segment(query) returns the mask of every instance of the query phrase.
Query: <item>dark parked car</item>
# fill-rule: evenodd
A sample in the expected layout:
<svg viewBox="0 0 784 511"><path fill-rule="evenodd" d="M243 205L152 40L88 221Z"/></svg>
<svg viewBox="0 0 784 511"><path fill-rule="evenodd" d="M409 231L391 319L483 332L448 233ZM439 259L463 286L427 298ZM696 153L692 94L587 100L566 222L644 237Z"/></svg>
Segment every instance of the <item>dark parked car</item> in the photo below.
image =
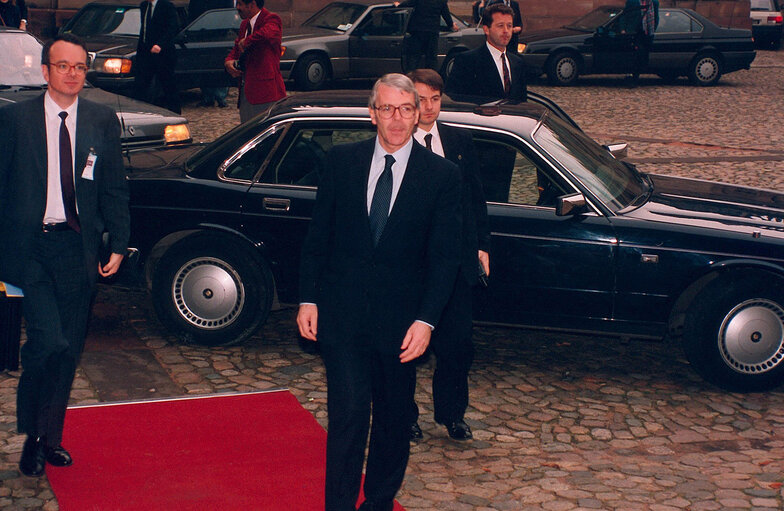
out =
<svg viewBox="0 0 784 511"><path fill-rule="evenodd" d="M107 105L115 110L123 128L122 139L123 147L127 149L182 144L192 142L187 119L162 108L97 89L87 84L80 94L81 97ZM35 37L22 30L0 28L0 105L16 102L35 97L43 93L47 85L43 77L40 64L41 60L42 45Z"/></svg>
<svg viewBox="0 0 784 511"><path fill-rule="evenodd" d="M327 5L297 28L284 30L283 45L285 49L279 66L285 80L293 80L297 88L305 90L321 89L329 80L348 79L373 79L390 72L400 72L402 68L401 59L404 39L411 8L395 6L391 4L368 5L360 2L335 2ZM445 74L457 54L485 43L483 30L470 27L457 17L452 17L460 29L454 33L441 18L441 32L438 44L438 61L441 71Z"/></svg>
<svg viewBox="0 0 784 511"><path fill-rule="evenodd" d="M138 4L116 5L112 4L90 3L85 6L63 27L62 32L70 32L84 39L93 58L93 63L87 77L94 85L109 90L126 93L131 91L135 75L134 63L140 25L140 12ZM184 27L175 39L178 58L175 73L179 88L183 90L202 86L229 86L236 82L225 72L223 63L236 38L241 20L235 9L219 9L205 12L191 23ZM187 18L184 8L178 7L178 14L183 25Z"/></svg>
<svg viewBox="0 0 784 511"><path fill-rule="evenodd" d="M768 389L783 382L784 358L784 193L703 181L645 174L616 158L572 124L567 117L532 93L528 104L476 106L444 100L443 121L472 130L479 155L492 232L492 270L489 285L475 312L477 321L649 338L678 337L695 369L707 379L729 389ZM326 152L334 145L375 136L366 105L367 95L354 90L292 95L274 105L269 114L239 126L206 146L134 153L129 163L132 219L132 245L139 249L157 314L183 340L210 345L238 343L250 337L266 319L275 295L281 303L296 303L300 249L311 215Z"/></svg>
<svg viewBox="0 0 784 511"><path fill-rule="evenodd" d="M623 74L632 72L634 60L635 36L627 28L635 14L616 6L603 6L561 28L523 33L520 38L520 54L530 69L537 73L545 72L550 83L565 85L574 84L580 75L595 74ZM658 75L667 80L673 80L680 76L688 76L692 83L705 86L717 83L722 74L749 68L756 55L750 30L723 28L690 9L660 9L660 20L655 35L646 72Z"/></svg>

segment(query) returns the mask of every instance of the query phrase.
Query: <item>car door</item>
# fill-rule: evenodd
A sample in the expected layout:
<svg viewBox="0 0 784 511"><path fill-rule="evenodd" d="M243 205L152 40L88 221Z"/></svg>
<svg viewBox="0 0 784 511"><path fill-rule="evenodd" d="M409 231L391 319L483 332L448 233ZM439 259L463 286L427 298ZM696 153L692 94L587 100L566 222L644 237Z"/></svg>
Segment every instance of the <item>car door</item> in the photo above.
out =
<svg viewBox="0 0 784 511"><path fill-rule="evenodd" d="M356 28L352 32L349 38L349 46L350 74L352 78L375 78L391 72L402 72L401 60L403 41L410 9L406 8L384 7L377 7L371 9Z"/></svg>
<svg viewBox="0 0 784 511"><path fill-rule="evenodd" d="M641 28L640 8L628 10L624 10L606 25L599 27L590 40L594 54L594 73L627 73L633 71L635 52L635 40Z"/></svg>
<svg viewBox="0 0 784 511"><path fill-rule="evenodd" d="M261 156L257 158L259 172L248 192L242 208L243 225L248 236L255 240L263 240L268 258L272 263L276 279L276 288L280 302L297 302L298 278L301 245L305 237L315 201L318 181L326 163L326 154L334 145L363 140L375 136L375 129L369 121L302 120L283 122L269 128L265 147L260 147Z"/></svg>
<svg viewBox="0 0 784 511"><path fill-rule="evenodd" d="M576 191L538 153L520 139L503 133L473 129L474 142L480 159L481 176L488 206L491 235L489 286L481 292L476 307L476 320L496 323L568 328L587 329L612 317L613 307L615 239L612 226L606 218L593 212L572 216L557 216L555 209L556 197Z"/></svg>
<svg viewBox="0 0 784 511"><path fill-rule="evenodd" d="M236 83L224 69L224 60L231 49L237 36L241 19L235 9L219 9L206 11L178 34L176 39L177 55L177 64L175 72L179 88L184 89L202 86L218 87L234 85Z"/></svg>
<svg viewBox="0 0 784 511"><path fill-rule="evenodd" d="M672 70L684 71L698 51L703 46L702 25L682 11L666 9L661 9L659 23L656 30L653 46L649 60L649 68L654 72Z"/></svg>

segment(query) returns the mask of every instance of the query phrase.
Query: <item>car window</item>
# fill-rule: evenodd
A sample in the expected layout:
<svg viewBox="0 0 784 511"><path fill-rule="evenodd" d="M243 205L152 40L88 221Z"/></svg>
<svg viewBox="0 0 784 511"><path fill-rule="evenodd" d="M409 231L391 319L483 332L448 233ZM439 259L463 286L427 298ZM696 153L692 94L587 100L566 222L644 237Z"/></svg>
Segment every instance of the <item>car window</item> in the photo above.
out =
<svg viewBox="0 0 784 511"><path fill-rule="evenodd" d="M41 45L33 36L26 33L0 33L1 40L0 45L3 49L0 53L0 85L13 86L17 85L32 86L45 84L40 64L41 52Z"/></svg>
<svg viewBox="0 0 784 511"><path fill-rule="evenodd" d="M305 186L317 186L322 173L326 165L326 155L333 146L363 140L374 137L376 133L371 123L364 125L357 125L340 128L303 127L302 129L291 130L291 134L284 141L277 152L281 154L281 158L276 158L264 171L260 181L264 183L275 184Z"/></svg>
<svg viewBox="0 0 784 511"><path fill-rule="evenodd" d="M363 35L374 36L402 36L405 32L408 9L379 8L371 11L367 17L363 20L357 30Z"/></svg>
<svg viewBox="0 0 784 511"><path fill-rule="evenodd" d="M304 26L344 31L348 30L354 24L361 14L365 12L367 6L362 5L338 3L333 3L327 5L302 24Z"/></svg>
<svg viewBox="0 0 784 511"><path fill-rule="evenodd" d="M129 7L101 5L92 5L84 8L67 24L64 31L83 37L87 36L107 34L118 35L138 35L140 31L140 11L138 7Z"/></svg>
<svg viewBox="0 0 784 511"><path fill-rule="evenodd" d="M751 11L776 11L778 10L774 4L774 0L751 0Z"/></svg>
<svg viewBox="0 0 784 511"><path fill-rule="evenodd" d="M518 205L554 207L557 197L565 194L568 188L560 178L551 178L552 170L538 164L511 139L484 132L474 132L474 142L480 165L480 172L485 198L488 202L517 204Z"/></svg>
<svg viewBox="0 0 784 511"><path fill-rule="evenodd" d="M185 31L188 42L231 41L236 40L241 19L238 13L233 10L225 10L207 11L194 21Z"/></svg>
<svg viewBox="0 0 784 511"><path fill-rule="evenodd" d="M282 131L281 129L260 138L252 147L245 150L244 154L229 165L223 172L223 177L227 179L247 181L252 181L270 154Z"/></svg>
<svg viewBox="0 0 784 511"><path fill-rule="evenodd" d="M667 33L680 33L699 32L703 28L699 24L693 21L691 17L682 12L676 11L662 11L660 15L659 24L656 30L656 34Z"/></svg>

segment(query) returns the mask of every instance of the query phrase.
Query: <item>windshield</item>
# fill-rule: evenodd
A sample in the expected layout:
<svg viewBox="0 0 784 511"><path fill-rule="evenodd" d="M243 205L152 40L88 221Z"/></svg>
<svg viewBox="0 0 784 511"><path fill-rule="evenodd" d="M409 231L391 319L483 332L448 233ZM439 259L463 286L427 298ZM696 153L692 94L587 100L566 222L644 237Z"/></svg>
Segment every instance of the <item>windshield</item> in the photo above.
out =
<svg viewBox="0 0 784 511"><path fill-rule="evenodd" d="M40 64L42 46L32 35L25 33L5 33L0 35L0 45L3 49L0 53L0 83L4 86L40 86L45 84Z"/></svg>
<svg viewBox="0 0 784 511"><path fill-rule="evenodd" d="M336 3L328 5L304 22L303 26L336 30L345 31L352 27L358 18L367 8L367 6L344 3Z"/></svg>
<svg viewBox="0 0 784 511"><path fill-rule="evenodd" d="M140 11L138 7L128 7L104 5L93 5L83 8L66 26L63 32L75 34L82 37L108 34L138 36L140 29Z"/></svg>
<svg viewBox="0 0 784 511"><path fill-rule="evenodd" d="M623 9L619 7L601 7L572 22L567 28L590 32L595 31L598 27L603 25L618 15Z"/></svg>
<svg viewBox="0 0 784 511"><path fill-rule="evenodd" d="M534 133L534 141L582 183L585 189L589 190L614 211L618 211L632 204L636 198L648 191L641 176L631 167L614 158L608 151L582 132L576 129L558 117L545 113L542 123Z"/></svg>

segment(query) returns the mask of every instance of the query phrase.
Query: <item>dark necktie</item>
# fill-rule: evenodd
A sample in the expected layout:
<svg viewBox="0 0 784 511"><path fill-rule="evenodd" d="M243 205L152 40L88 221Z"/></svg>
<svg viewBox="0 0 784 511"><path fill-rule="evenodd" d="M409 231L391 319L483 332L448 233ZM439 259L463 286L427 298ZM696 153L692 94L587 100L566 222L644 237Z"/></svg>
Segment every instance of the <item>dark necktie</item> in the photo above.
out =
<svg viewBox="0 0 784 511"><path fill-rule="evenodd" d="M379 178L372 199L369 214L369 221L373 237L374 245L377 245L385 226L388 217L392 194L393 181L392 170L392 166L396 159L391 155L388 154L384 156L386 161L384 169Z"/></svg>
<svg viewBox="0 0 784 511"><path fill-rule="evenodd" d="M502 52L501 57L502 66L503 70L503 79L504 95L508 97L510 91L510 87L511 83L509 69L507 65L505 56L505 52Z"/></svg>
<svg viewBox="0 0 784 511"><path fill-rule="evenodd" d="M433 151L432 145L432 141L433 135L429 133L423 138L425 139L426 147L428 150Z"/></svg>
<svg viewBox="0 0 784 511"><path fill-rule="evenodd" d="M59 138L60 174L60 180L63 202L67 223L75 232L80 232L80 227L76 207L71 142L69 133L66 123L67 112L63 111L58 115L61 119Z"/></svg>

